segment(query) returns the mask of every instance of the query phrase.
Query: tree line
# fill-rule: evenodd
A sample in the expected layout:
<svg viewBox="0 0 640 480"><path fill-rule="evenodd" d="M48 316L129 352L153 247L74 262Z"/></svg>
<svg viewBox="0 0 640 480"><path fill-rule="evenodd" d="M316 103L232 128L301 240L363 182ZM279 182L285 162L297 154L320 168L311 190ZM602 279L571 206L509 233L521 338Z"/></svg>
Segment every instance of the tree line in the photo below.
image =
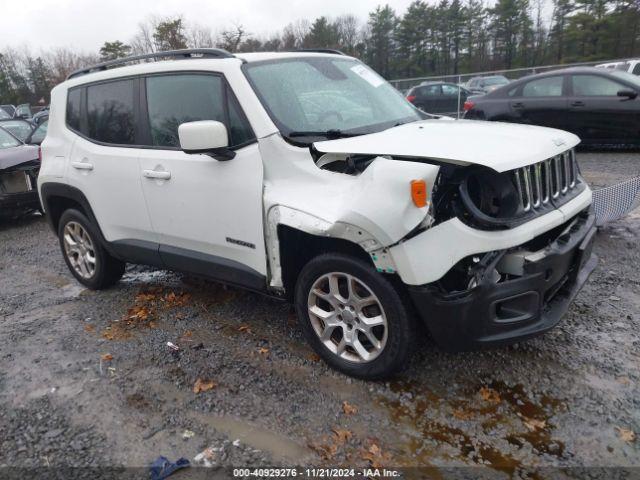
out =
<svg viewBox="0 0 640 480"><path fill-rule="evenodd" d="M47 49L36 55L24 49L6 48L0 51L0 103L48 103L51 89L72 71L85 66L130 55L185 48L223 48L231 52L270 51L322 48L337 49L363 60L387 79L433 75L454 75L469 72L640 56L640 0L553 0L551 16L545 14L545 0L496 0L489 5L483 0L440 0L436 3L416 0L401 14L388 5L380 5L364 19L349 14L336 17L322 16L313 20L301 19L268 36L254 35L239 23L214 34L210 28L188 23L183 17L161 18L152 17L141 23L131 39L106 41L97 53L88 53L66 48Z"/></svg>

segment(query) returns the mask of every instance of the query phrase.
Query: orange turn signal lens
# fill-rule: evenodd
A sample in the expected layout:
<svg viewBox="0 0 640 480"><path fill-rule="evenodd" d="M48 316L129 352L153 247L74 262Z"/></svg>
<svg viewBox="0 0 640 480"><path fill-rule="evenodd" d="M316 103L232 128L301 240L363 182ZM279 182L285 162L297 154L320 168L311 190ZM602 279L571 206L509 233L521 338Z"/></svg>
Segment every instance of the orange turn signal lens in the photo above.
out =
<svg viewBox="0 0 640 480"><path fill-rule="evenodd" d="M411 193L412 199L415 205L420 208L427 206L427 195L426 182L423 180L411 180Z"/></svg>

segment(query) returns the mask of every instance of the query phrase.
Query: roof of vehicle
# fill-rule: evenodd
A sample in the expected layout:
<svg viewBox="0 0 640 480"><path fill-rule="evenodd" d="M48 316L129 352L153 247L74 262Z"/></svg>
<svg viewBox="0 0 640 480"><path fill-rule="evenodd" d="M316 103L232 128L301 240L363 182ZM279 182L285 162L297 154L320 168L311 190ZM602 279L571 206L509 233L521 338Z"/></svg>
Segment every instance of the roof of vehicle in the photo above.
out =
<svg viewBox="0 0 640 480"><path fill-rule="evenodd" d="M235 55L221 49L183 49L132 56L105 62L90 66L74 71L66 79L71 80L78 78L83 78L87 75L103 72L109 72L118 71L113 77L120 77L129 74L138 74L145 69L156 71L161 70L167 65L175 66L175 61L206 62L226 62L239 60L243 63L313 56L337 56L351 58L336 50L322 49L309 49L281 52L265 52L243 53ZM149 61L155 59L160 60Z"/></svg>

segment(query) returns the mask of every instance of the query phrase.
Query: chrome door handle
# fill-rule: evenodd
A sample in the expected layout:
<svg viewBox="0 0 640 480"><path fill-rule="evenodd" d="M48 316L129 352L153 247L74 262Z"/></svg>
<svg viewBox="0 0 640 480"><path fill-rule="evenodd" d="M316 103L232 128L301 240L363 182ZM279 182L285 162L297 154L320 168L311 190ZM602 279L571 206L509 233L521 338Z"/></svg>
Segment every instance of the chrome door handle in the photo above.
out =
<svg viewBox="0 0 640 480"><path fill-rule="evenodd" d="M143 170L143 176L146 178L168 180L171 178L171 173L167 171Z"/></svg>
<svg viewBox="0 0 640 480"><path fill-rule="evenodd" d="M71 162L72 167L79 170L93 170L94 166L92 164L85 162Z"/></svg>

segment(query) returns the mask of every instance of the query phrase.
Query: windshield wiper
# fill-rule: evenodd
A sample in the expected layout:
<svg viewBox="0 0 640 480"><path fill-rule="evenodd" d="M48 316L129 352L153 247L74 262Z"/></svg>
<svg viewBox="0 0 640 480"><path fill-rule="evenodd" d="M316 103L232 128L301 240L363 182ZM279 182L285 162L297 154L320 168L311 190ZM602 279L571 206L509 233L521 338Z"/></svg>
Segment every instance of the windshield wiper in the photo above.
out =
<svg viewBox="0 0 640 480"><path fill-rule="evenodd" d="M350 133L344 132L338 129L332 129L324 131L294 131L290 132L285 136L290 137L324 137L328 139L334 139L352 137L363 135L363 133Z"/></svg>

